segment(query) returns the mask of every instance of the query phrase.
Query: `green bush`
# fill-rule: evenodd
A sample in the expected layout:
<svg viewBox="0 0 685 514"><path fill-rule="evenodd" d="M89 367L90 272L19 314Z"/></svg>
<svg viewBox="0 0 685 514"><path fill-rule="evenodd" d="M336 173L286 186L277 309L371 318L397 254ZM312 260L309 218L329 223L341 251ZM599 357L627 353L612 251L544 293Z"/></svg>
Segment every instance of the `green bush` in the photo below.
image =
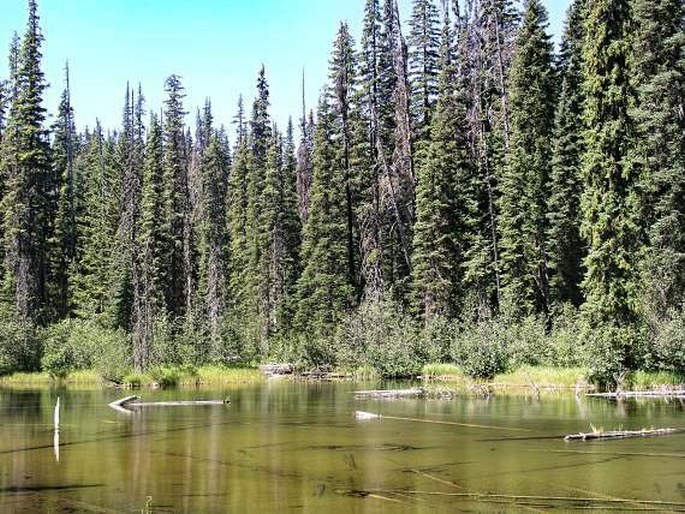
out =
<svg viewBox="0 0 685 514"><path fill-rule="evenodd" d="M496 375L506 371L509 366L509 354L507 343L506 332L502 323L495 320L490 320L479 323L468 323L463 325L455 335L452 348L453 359L457 362L466 374L475 378L492 379Z"/></svg>
<svg viewBox="0 0 685 514"><path fill-rule="evenodd" d="M44 346L42 368L55 378L64 378L70 373L77 370L94 369L105 379L120 383L124 376L131 368L129 339L123 331L115 331L106 329L96 324L78 320L65 320L42 330L41 334Z"/></svg>
<svg viewBox="0 0 685 514"><path fill-rule="evenodd" d="M608 390L620 387L625 387L629 384L631 372L637 368L638 360L636 356L639 351L644 333L635 326L602 325L593 329L589 327L586 336L588 342L591 367L590 367L589 380L603 390Z"/></svg>
<svg viewBox="0 0 685 514"><path fill-rule="evenodd" d="M371 366L377 369L384 378L402 378L418 376L423 366L428 360L427 353L421 347L421 340L418 336L418 332L411 317L405 314L392 302L369 302L362 305L344 320L336 334L334 346L338 354L339 364L346 369L353 370L365 366Z"/></svg>
<svg viewBox="0 0 685 514"><path fill-rule="evenodd" d="M153 380L162 388L170 388L177 387L181 380L183 373L181 368L174 366L157 366L159 367L152 368L149 373Z"/></svg>
<svg viewBox="0 0 685 514"><path fill-rule="evenodd" d="M442 316L428 321L421 330L419 335L421 359L426 362L446 362L450 360L451 356L451 348L455 330L455 323Z"/></svg>
<svg viewBox="0 0 685 514"><path fill-rule="evenodd" d="M548 336L551 340L551 344L554 352L554 358L548 365L566 368L588 367L590 363L590 358L588 354L588 346L585 339L585 335L588 331L585 320L578 309L570 305L564 305L556 309L553 318L553 325L552 330Z"/></svg>
<svg viewBox="0 0 685 514"><path fill-rule="evenodd" d="M550 365L555 365L555 351L552 338L547 335L545 320L540 316L529 316L518 322L509 321L506 317L497 320L498 327L497 332L503 340L509 354L509 363L511 367Z"/></svg>
<svg viewBox="0 0 685 514"><path fill-rule="evenodd" d="M652 330L651 344L648 351L645 356L649 368L656 370L670 371L677 373L683 373L685 369L685 310L681 310L670 312L668 317L657 324Z"/></svg>
<svg viewBox="0 0 685 514"><path fill-rule="evenodd" d="M35 371L39 369L42 351L42 346L35 325L29 320L23 318L16 313L13 308L2 305L0 309L0 375L8 374L16 371L23 372Z"/></svg>

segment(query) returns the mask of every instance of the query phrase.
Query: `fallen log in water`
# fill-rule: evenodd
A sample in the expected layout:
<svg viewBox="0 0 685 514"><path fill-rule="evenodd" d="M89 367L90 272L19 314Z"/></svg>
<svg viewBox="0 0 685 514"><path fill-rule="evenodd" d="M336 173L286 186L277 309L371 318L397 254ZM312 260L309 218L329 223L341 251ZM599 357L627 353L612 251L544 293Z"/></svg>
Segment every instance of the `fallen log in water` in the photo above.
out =
<svg viewBox="0 0 685 514"><path fill-rule="evenodd" d="M685 390L679 389L678 390L634 391L621 392L603 393L594 393L588 394L585 396L590 397L612 399L636 399L640 398L669 399L685 399Z"/></svg>
<svg viewBox="0 0 685 514"><path fill-rule="evenodd" d="M137 396L128 396L126 397L115 401L108 404L109 407L119 412L127 414L131 414L133 412L125 407L131 402L141 399Z"/></svg>
<svg viewBox="0 0 685 514"><path fill-rule="evenodd" d="M564 441L579 441L600 440L621 439L639 437L649 437L674 434L679 431L676 429L666 428L664 429L653 429L649 430L645 429L637 431L595 431L587 433L581 433L568 435L564 437Z"/></svg>
<svg viewBox="0 0 685 514"><path fill-rule="evenodd" d="M132 413L134 409L149 407L172 407L195 406L201 406L224 405L230 403L230 399L214 401L173 401L151 402L140 402L140 397L136 396L128 396L109 404L109 407L120 412L128 414Z"/></svg>
<svg viewBox="0 0 685 514"><path fill-rule="evenodd" d="M354 391L355 398L393 399L410 398L421 398L425 396L425 390L418 388L414 388L410 389L380 390Z"/></svg>

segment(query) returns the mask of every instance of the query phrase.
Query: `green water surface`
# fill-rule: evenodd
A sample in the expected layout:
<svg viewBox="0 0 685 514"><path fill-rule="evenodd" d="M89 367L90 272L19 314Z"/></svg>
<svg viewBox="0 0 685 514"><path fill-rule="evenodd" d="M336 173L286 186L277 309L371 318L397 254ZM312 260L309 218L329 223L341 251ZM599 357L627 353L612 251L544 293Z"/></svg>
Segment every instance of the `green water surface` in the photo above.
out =
<svg viewBox="0 0 685 514"><path fill-rule="evenodd" d="M34 390L0 389L0 513L70 512L129 513L270 513L274 512L353 513L518 512L578 511L623 512L685 512L685 435L598 442L564 442L562 435L590 429L590 424L607 429L685 428L682 402L655 400L617 403L568 395L538 399L512 396L450 400L356 400L352 392L361 386L352 384L301 384L274 382L269 384L212 390L142 391L144 401L232 399L230 405L145 409L134 415L119 414L106 405L124 394L117 390L83 391L68 389ZM56 442L52 424L54 404L61 397L61 428ZM381 420L357 421L353 414L357 409L386 415Z"/></svg>

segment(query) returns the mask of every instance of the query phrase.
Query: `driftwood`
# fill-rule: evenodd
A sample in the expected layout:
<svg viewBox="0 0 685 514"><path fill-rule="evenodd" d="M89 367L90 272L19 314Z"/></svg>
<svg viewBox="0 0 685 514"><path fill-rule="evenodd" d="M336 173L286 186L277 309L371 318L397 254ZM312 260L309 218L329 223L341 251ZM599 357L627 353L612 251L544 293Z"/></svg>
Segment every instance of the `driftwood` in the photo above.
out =
<svg viewBox="0 0 685 514"><path fill-rule="evenodd" d="M605 393L597 393L587 394L586 396L590 397L612 399L629 399L644 398L667 399L685 399L685 389L677 389L679 390L645 391L634 391Z"/></svg>
<svg viewBox="0 0 685 514"><path fill-rule="evenodd" d="M421 398L425 396L425 390L418 388L413 388L411 389L381 390L354 391L356 398L391 399L412 398Z"/></svg>
<svg viewBox="0 0 685 514"><path fill-rule="evenodd" d="M470 428L485 429L509 431L526 432L531 432L527 429L506 427L500 426L484 425L464 423L442 420L436 420L413 418L394 416L385 416L378 414L361 411L355 411L355 419L362 421L373 420L379 420L384 419L409 422L456 426Z"/></svg>
<svg viewBox="0 0 685 514"><path fill-rule="evenodd" d="M279 376L292 375L295 370L295 366L292 364L269 364L265 365L259 366L259 370L263 373L269 377L275 377Z"/></svg>
<svg viewBox="0 0 685 514"><path fill-rule="evenodd" d="M137 396L129 396L108 404L110 407L120 412L129 414L133 412L133 409L148 407L172 407L195 406L201 406L224 405L230 403L230 400L206 401L174 401L152 402L139 402L140 398Z"/></svg>
<svg viewBox="0 0 685 514"><path fill-rule="evenodd" d="M639 437L649 437L674 434L679 431L676 429L667 428L663 429L653 429L649 430L645 429L638 431L595 431L587 433L581 433L568 435L564 437L564 440L569 441L609 440L614 439L621 439Z"/></svg>

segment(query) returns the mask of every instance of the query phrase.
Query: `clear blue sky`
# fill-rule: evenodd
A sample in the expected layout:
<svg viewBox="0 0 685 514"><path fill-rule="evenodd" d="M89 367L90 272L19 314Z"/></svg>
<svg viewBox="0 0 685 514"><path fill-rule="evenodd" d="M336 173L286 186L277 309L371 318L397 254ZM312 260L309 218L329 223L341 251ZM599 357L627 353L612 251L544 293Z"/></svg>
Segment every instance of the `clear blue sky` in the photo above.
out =
<svg viewBox="0 0 685 514"><path fill-rule="evenodd" d="M173 73L181 75L187 92L186 109L193 112L210 96L218 122L228 124L235 113L238 96L243 93L248 107L252 100L256 74L261 64L265 64L271 89L272 114L279 123L285 123L290 114L297 121L301 112L301 69L306 68L308 108L315 105L319 90L326 78L330 48L340 20L347 20L358 39L365 0L39 0L39 12L45 38L43 67L51 87L46 97L46 106L51 113L55 112L63 85L64 61L69 60L71 70L72 96L78 127L93 126L96 117L100 118L106 128L117 128L120 121L126 81L136 84L141 81L150 108L158 110L162 104L164 78ZM4 58L14 29L23 34L26 21L26 0L0 0L0 49ZM550 12L550 32L556 35L561 31L564 15L570 0L544 0ZM409 17L412 0L399 0L403 19ZM1 67L0 77L7 76L6 67Z"/></svg>

